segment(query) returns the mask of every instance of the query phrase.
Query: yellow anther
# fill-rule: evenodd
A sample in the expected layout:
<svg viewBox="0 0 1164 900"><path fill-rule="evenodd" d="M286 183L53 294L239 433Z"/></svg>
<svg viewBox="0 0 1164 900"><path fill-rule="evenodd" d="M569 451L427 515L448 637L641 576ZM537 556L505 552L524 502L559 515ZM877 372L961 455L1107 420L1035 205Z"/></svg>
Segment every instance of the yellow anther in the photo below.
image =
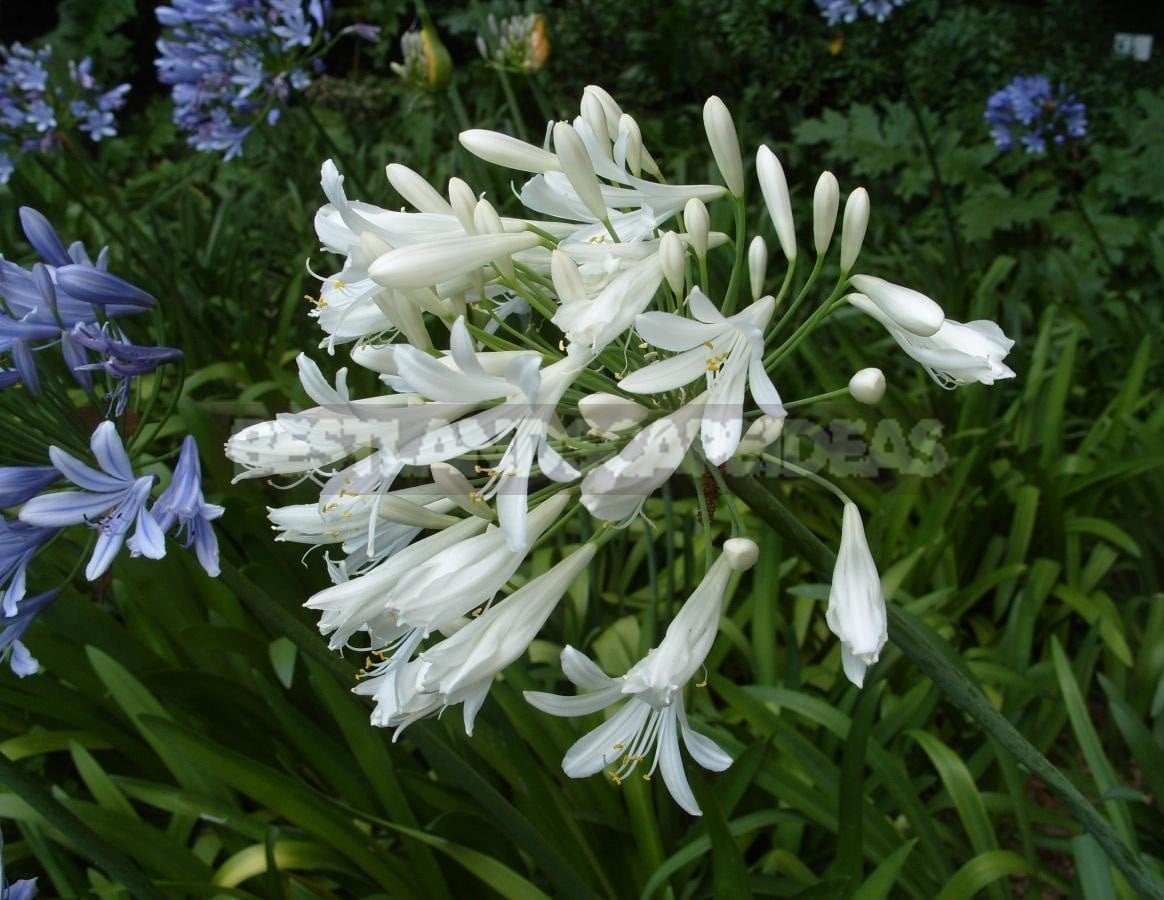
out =
<svg viewBox="0 0 1164 900"><path fill-rule="evenodd" d="M342 279L336 278L333 282L334 289L338 291L343 290L347 287L346 283Z"/></svg>
<svg viewBox="0 0 1164 900"><path fill-rule="evenodd" d="M651 775L648 773L641 776L644 781L650 782L652 779Z"/></svg>
<svg viewBox="0 0 1164 900"><path fill-rule="evenodd" d="M618 742L612 745L612 749L617 750L623 750L625 745L621 742Z"/></svg>

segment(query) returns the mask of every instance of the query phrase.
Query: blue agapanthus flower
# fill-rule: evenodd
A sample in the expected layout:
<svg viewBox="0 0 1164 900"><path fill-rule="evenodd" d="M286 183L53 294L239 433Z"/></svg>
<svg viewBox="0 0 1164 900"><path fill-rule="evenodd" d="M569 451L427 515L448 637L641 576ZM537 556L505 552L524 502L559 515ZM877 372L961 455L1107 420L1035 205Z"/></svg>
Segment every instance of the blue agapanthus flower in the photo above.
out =
<svg viewBox="0 0 1164 900"><path fill-rule="evenodd" d="M1056 90L1045 75L1018 76L989 98L983 119L991 126L991 136L1000 151L1009 151L1018 142L1028 154L1041 154L1046 152L1048 141L1060 145L1070 138L1083 138L1087 132L1086 106L1060 84Z"/></svg>
<svg viewBox="0 0 1164 900"><path fill-rule="evenodd" d="M905 0L816 0L816 4L829 25L854 22L861 15L875 18L877 22L882 22L890 15L894 8L904 5Z"/></svg>
<svg viewBox="0 0 1164 900"><path fill-rule="evenodd" d="M26 502L19 514L21 522L38 527L62 528L85 523L98 532L97 540L85 573L88 580L95 580L107 570L127 540L132 554L159 560L165 555L164 533L146 507L154 481L153 475L137 476L113 421L105 421L98 425L91 436L90 447L99 467L95 469L57 447L49 447L50 460L62 476L81 490L55 492L36 496ZM135 533L128 537L131 526Z"/></svg>
<svg viewBox="0 0 1164 900"><path fill-rule="evenodd" d="M197 445L192 435L184 440L171 483L162 493L152 507L152 513L164 533L176 525L179 532L185 531L185 547L193 544L197 558L206 572L214 578L220 573L218 543L211 522L224 514L223 507L205 502L202 490L202 480Z"/></svg>
<svg viewBox="0 0 1164 900"><path fill-rule="evenodd" d="M293 91L303 91L312 80L303 57L321 39L330 4L324 0L173 0L172 5L158 6L155 14L164 31L156 46L160 54L156 62L160 81L171 86L175 123L188 133L188 140L197 150L223 152L228 160L240 153L245 139L264 115L268 124L274 124Z"/></svg>
<svg viewBox="0 0 1164 900"><path fill-rule="evenodd" d="M67 70L62 72L55 66L51 46L35 50L16 43L8 46L0 45L0 184L6 183L13 173L19 157L27 152L52 150L58 143L61 129L77 129L96 142L116 135L115 114L124 104L130 85L122 84L108 91L103 90L92 74L92 60L68 61Z"/></svg>
<svg viewBox="0 0 1164 900"><path fill-rule="evenodd" d="M102 250L94 264L82 243L74 243L67 248L46 218L34 209L22 207L19 216L27 239L44 261L25 268L0 257L0 355L10 353L13 365L0 367L0 390L20 381L34 394L40 389L34 351L59 344L65 360L77 381L89 390L92 381L86 368L92 363L85 345L73 335L76 328L96 328L99 318L107 319L146 310L157 302L150 294L105 270L107 254Z"/></svg>

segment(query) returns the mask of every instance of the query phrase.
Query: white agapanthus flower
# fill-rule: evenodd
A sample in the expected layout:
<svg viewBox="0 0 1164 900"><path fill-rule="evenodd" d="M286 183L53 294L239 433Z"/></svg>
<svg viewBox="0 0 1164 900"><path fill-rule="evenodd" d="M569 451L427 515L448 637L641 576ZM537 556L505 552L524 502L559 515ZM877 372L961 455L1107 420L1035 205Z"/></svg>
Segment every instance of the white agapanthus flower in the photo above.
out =
<svg viewBox="0 0 1164 900"><path fill-rule="evenodd" d="M755 174L786 265L778 295L766 295L772 258L766 242L716 203L741 204L750 191L730 110L716 97L703 107L708 149L726 185L684 184L666 178L646 146L638 123L602 88L586 87L577 117L547 124L544 147L480 128L463 131L460 143L481 159L522 173L511 192L525 208L513 214L456 176L440 189L398 161L386 166L387 181L406 206L392 209L348 197L336 165L322 165L323 204L313 223L328 263L311 310L327 353L346 352L377 387L370 396L354 397L343 367L332 384L307 356L298 357L300 381L309 402L237 432L225 452L243 468L237 478L287 477L318 486L318 499L269 510L277 539L320 550L333 584L308 600L332 648L370 653L357 693L373 698L372 723L396 728L462 703L467 733L496 673L521 658L576 576L595 561L612 529L629 525L681 467L710 507L738 504L717 468L777 451L786 412L773 381L784 363L839 304L813 296L821 265L799 273L791 197L781 164L766 146L756 152ZM566 754L566 773L582 776L606 768L620 780L641 762L658 771L684 810L700 812L684 775L679 742L707 769L723 769L731 759L688 724L682 695L715 640L729 574L754 564L756 544L732 539L651 653L620 678L609 678L573 648L562 653L566 675L591 693L571 698L532 694L534 704L562 716L596 711L625 699L625 705ZM824 172L812 199L813 248L821 260L836 255L853 305L875 318L944 385L1012 377L1003 360L1012 344L992 322L955 323L929 297L871 275L850 275L865 240L870 204L864 188L851 190L836 241L841 192L834 176ZM847 507L827 623L841 637L846 675L858 682L884 644L884 604L855 507ZM872 359L849 385L853 398L875 403L886 386ZM494 603L532 555L549 570ZM730 241L739 267L726 278L714 257ZM712 222L737 221L731 236L712 230ZM746 522L747 510L732 508L732 522ZM680 498L672 512L685 515L690 501ZM709 542L720 521L702 523ZM587 514L607 527L582 526ZM834 397L836 384L814 393Z"/></svg>
<svg viewBox="0 0 1164 900"><path fill-rule="evenodd" d="M774 312L775 300L766 296L731 318L724 316L698 287L686 298L692 319L662 312L644 313L635 320L635 327L640 337L649 344L676 353L673 357L655 362L630 374L619 383L622 390L637 394L653 394L675 389L705 377L707 389L701 424L701 437L704 453L713 465L722 465L735 453L743 431L744 393L747 385L755 402L766 415L779 418L785 414L780 397L763 366L764 332Z"/></svg>
<svg viewBox="0 0 1164 900"><path fill-rule="evenodd" d="M1015 377L1015 372L1003 362L1014 344L994 321L982 320L964 323L945 318L935 332L925 336L920 335L900 326L899 322L886 313L885 308L862 294L850 294L847 299L853 306L880 322L908 355L921 364L937 384L947 389L974 382L991 385L996 381Z"/></svg>
<svg viewBox="0 0 1164 900"><path fill-rule="evenodd" d="M692 757L705 768L719 772L731 765L731 758L710 739L693 730L688 722L682 691L703 665L718 631L724 595L731 572L747 570L755 561L759 550L750 539L738 538L727 541L724 551L669 625L663 640L624 675L615 679L604 674L592 661L570 646L563 650L561 660L564 673L572 683L591 692L570 698L541 692L525 692L526 700L541 710L559 716L581 716L604 709L626 698L628 702L614 715L574 744L563 759L563 769L570 777L581 778L606 770L613 780L620 783L642 763L649 769L642 777L649 778L658 769L676 802L693 816L702 814L685 774L679 748L680 736Z"/></svg>
<svg viewBox="0 0 1164 900"><path fill-rule="evenodd" d="M396 667L389 665L360 682L355 692L372 696L377 704L372 718L377 725L397 728L396 737L407 723L457 704L463 704L465 734L472 736L475 719L497 674L524 654L573 581L592 560L597 548L589 543L572 553L551 569L524 585L434 646L420 653L415 660Z"/></svg>

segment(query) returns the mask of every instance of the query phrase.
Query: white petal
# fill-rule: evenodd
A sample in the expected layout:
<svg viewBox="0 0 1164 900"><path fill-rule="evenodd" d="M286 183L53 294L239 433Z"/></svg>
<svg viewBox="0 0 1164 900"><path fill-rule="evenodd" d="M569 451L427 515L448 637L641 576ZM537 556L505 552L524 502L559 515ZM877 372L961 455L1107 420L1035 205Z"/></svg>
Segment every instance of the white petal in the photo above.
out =
<svg viewBox="0 0 1164 900"><path fill-rule="evenodd" d="M720 327L715 327L674 314L654 311L639 315L635 321L635 330L643 341L655 347L673 352L686 351L715 339L724 330Z"/></svg>
<svg viewBox="0 0 1164 900"><path fill-rule="evenodd" d="M620 388L629 392L639 394L653 394L675 389L684 385L689 384L707 373L707 359L709 351L701 345L669 358L657 361L628 375L618 383Z"/></svg>
<svg viewBox="0 0 1164 900"><path fill-rule="evenodd" d="M562 696L549 693L528 691L524 692L525 699L534 707L549 714L562 717L576 717L596 712L609 706L621 698L621 694L617 686L601 692L571 696Z"/></svg>
<svg viewBox="0 0 1164 900"><path fill-rule="evenodd" d="M672 707L661 713L663 719L657 739L658 744L659 766L665 784L678 805L691 815L698 816L703 814L692 792L685 773L679 747L676 725L676 709Z"/></svg>
<svg viewBox="0 0 1164 900"><path fill-rule="evenodd" d="M632 699L612 717L580 739L567 752L561 765L568 777L579 778L595 774L617 761L632 743L635 736L640 732L651 713L651 707L644 702Z"/></svg>
<svg viewBox="0 0 1164 900"><path fill-rule="evenodd" d="M592 691L605 690L613 687L617 689L619 685L618 680L609 677L587 656L568 644L561 652L560 662L565 676L575 685Z"/></svg>

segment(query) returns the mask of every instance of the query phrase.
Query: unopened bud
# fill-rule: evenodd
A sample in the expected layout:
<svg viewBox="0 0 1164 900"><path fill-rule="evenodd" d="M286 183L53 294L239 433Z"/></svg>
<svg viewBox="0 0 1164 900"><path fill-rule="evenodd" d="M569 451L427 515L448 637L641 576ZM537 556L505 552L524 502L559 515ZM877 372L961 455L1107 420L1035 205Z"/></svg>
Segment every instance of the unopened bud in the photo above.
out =
<svg viewBox="0 0 1164 900"><path fill-rule="evenodd" d="M819 178L814 193L813 209L814 213L814 241L816 253L822 257L827 252L835 227L839 203L839 187L836 177L830 172L824 171Z"/></svg>
<svg viewBox="0 0 1164 900"><path fill-rule="evenodd" d="M660 240L659 257L664 276L672 290L679 297L684 296L686 269L686 249L683 242L675 232L666 232Z"/></svg>
<svg viewBox="0 0 1164 900"><path fill-rule="evenodd" d="M474 221L474 214L477 204L477 198L469 185L460 178L451 177L448 184L449 202L454 214L463 229L469 234L475 234L477 230Z"/></svg>
<svg viewBox="0 0 1164 900"><path fill-rule="evenodd" d="M730 568L737 572L743 572L753 567L758 560L759 548L755 542L747 538L732 538L724 542L723 552Z"/></svg>
<svg viewBox="0 0 1164 900"><path fill-rule="evenodd" d="M706 205L699 198L692 198L687 203L684 210L684 224L686 228L689 243L699 260L706 259L710 228L710 218Z"/></svg>
<svg viewBox="0 0 1164 900"><path fill-rule="evenodd" d="M451 206L423 176L406 166L398 163L387 164L386 172L389 182L404 199L421 213L452 214Z"/></svg>
<svg viewBox="0 0 1164 900"><path fill-rule="evenodd" d="M870 213L870 202L868 193L862 186L852 192L847 199L843 216L840 265L842 273L848 273L854 266L863 244Z"/></svg>
<svg viewBox="0 0 1164 900"><path fill-rule="evenodd" d="M743 196L744 190L743 170L737 135L731 115L723 101L718 96L712 96L706 101L703 112L705 128L714 157L730 193L737 198Z"/></svg>
<svg viewBox="0 0 1164 900"><path fill-rule="evenodd" d="M795 260L797 253L795 231L787 182L782 167L774 153L762 144L757 152L756 167L757 175L768 211L774 225L784 256L790 261Z"/></svg>
<svg viewBox="0 0 1164 900"><path fill-rule="evenodd" d="M886 380L884 374L879 368L865 368L855 373L850 380L848 387L851 396L860 403L871 405L876 405L883 397L886 390Z"/></svg>
<svg viewBox="0 0 1164 900"><path fill-rule="evenodd" d="M849 280L855 288L870 299L885 315L900 327L913 334L924 337L934 335L945 323L945 315L940 305L925 295L913 289L891 283L875 276L855 275Z"/></svg>
<svg viewBox="0 0 1164 900"><path fill-rule="evenodd" d="M553 128L554 145L562 170L588 210L599 222L608 222L609 215L593 165L582 139L571 125L565 122L557 122Z"/></svg>
<svg viewBox="0 0 1164 900"><path fill-rule="evenodd" d="M624 113L619 119L618 130L619 137L616 143L615 161L619 162L619 152L624 156L626 165L634 177L641 177L643 157L643 148L641 132L635 119Z"/></svg>
<svg viewBox="0 0 1164 900"><path fill-rule="evenodd" d="M758 300L762 293L765 280L768 261L768 252L766 243L761 236L755 236L749 245L747 257L750 281L750 286L753 300Z"/></svg>
<svg viewBox="0 0 1164 900"><path fill-rule="evenodd" d="M587 295L581 273L577 265L569 255L560 250L554 250L551 255L551 278L560 303L567 303L586 299Z"/></svg>

